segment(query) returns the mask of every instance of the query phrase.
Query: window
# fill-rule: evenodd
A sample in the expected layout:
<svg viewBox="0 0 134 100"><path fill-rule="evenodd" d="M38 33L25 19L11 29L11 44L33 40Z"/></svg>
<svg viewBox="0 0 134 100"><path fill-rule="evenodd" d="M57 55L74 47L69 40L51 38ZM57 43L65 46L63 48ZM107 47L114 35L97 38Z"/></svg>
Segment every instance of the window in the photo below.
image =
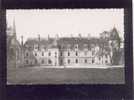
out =
<svg viewBox="0 0 134 100"><path fill-rule="evenodd" d="M77 58L75 62L78 63L78 59Z"/></svg>
<svg viewBox="0 0 134 100"><path fill-rule="evenodd" d="M94 63L94 59L92 59L92 63Z"/></svg>
<svg viewBox="0 0 134 100"><path fill-rule="evenodd" d="M105 57L108 58L108 55L106 53Z"/></svg>
<svg viewBox="0 0 134 100"><path fill-rule="evenodd" d="M101 60L100 56L99 59L100 60Z"/></svg>
<svg viewBox="0 0 134 100"><path fill-rule="evenodd" d="M28 62L30 61L26 60L26 64L30 63Z"/></svg>
<svg viewBox="0 0 134 100"><path fill-rule="evenodd" d="M86 57L87 54L87 51L84 52Z"/></svg>
<svg viewBox="0 0 134 100"><path fill-rule="evenodd" d="M87 59L85 59L85 63L87 63Z"/></svg>
<svg viewBox="0 0 134 100"><path fill-rule="evenodd" d="M37 56L37 53L35 53L35 56Z"/></svg>
<svg viewBox="0 0 134 100"><path fill-rule="evenodd" d="M44 60L42 60L42 64L44 64Z"/></svg>
<svg viewBox="0 0 134 100"><path fill-rule="evenodd" d="M26 56L28 56L29 55L27 51Z"/></svg>
<svg viewBox="0 0 134 100"><path fill-rule="evenodd" d="M60 61L61 65L63 62L62 58Z"/></svg>
<svg viewBox="0 0 134 100"><path fill-rule="evenodd" d="M92 50L92 55L94 55L94 52Z"/></svg>
<svg viewBox="0 0 134 100"><path fill-rule="evenodd" d="M106 59L105 63L107 64L108 63Z"/></svg>
<svg viewBox="0 0 134 100"><path fill-rule="evenodd" d="M70 52L68 52L68 56L70 56Z"/></svg>
<svg viewBox="0 0 134 100"><path fill-rule="evenodd" d="M78 45L79 44L75 45L75 49L78 49Z"/></svg>
<svg viewBox="0 0 134 100"><path fill-rule="evenodd" d="M42 52L42 56L44 56L44 52Z"/></svg>
<svg viewBox="0 0 134 100"><path fill-rule="evenodd" d="M37 60L35 58L35 64L37 64Z"/></svg>
<svg viewBox="0 0 134 100"><path fill-rule="evenodd" d="M49 52L48 55L51 56L51 52Z"/></svg>
<svg viewBox="0 0 134 100"><path fill-rule="evenodd" d="M70 59L68 59L68 65L70 63Z"/></svg>
<svg viewBox="0 0 134 100"><path fill-rule="evenodd" d="M60 56L62 56L62 52L61 51Z"/></svg>
<svg viewBox="0 0 134 100"><path fill-rule="evenodd" d="M78 52L76 52L76 56L78 56Z"/></svg>
<svg viewBox="0 0 134 100"><path fill-rule="evenodd" d="M52 62L49 58L48 63L48 64L52 64Z"/></svg>

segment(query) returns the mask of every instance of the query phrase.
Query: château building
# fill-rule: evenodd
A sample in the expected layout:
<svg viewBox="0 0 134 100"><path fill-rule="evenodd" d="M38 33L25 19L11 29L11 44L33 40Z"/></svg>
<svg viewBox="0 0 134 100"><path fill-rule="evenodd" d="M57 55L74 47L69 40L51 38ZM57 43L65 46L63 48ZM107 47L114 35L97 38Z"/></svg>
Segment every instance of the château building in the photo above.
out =
<svg viewBox="0 0 134 100"><path fill-rule="evenodd" d="M7 28L7 38L11 38L12 36L12 39L7 39L8 40L8 44L10 44L10 49L7 51L11 51L13 48L15 52L15 59L16 63L25 66L71 66L79 65L84 66L93 64L104 65L112 65L113 61L114 50L118 49L123 52L122 48L120 48L118 41L118 35L116 28L114 28L109 32L104 32L100 34L100 38L90 37L90 35L89 35L86 37L82 37L80 33L78 37L59 37L57 34L55 38L53 38L48 36L48 38L41 38L39 34L37 38L31 38L27 39L25 43L23 41L23 37L21 37L21 43L18 42L16 38L16 35L15 26L14 24L13 30L9 28ZM124 62L122 58L122 56L120 56L121 61L119 61L119 64L124 64ZM121 55L123 54L122 52Z"/></svg>

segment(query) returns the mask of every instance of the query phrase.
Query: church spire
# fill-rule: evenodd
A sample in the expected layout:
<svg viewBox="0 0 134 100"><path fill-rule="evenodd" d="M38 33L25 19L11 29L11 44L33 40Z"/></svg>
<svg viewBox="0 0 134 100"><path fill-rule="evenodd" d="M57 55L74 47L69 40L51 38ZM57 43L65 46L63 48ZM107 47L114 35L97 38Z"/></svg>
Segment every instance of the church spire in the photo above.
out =
<svg viewBox="0 0 134 100"><path fill-rule="evenodd" d="M13 33L16 39L16 28L15 21L15 17L13 20Z"/></svg>

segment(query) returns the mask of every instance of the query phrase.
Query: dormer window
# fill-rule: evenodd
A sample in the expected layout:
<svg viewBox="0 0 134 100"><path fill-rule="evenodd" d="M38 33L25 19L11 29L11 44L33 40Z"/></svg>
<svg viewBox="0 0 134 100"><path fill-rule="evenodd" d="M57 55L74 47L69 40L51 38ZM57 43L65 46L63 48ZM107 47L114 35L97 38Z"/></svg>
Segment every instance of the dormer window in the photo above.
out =
<svg viewBox="0 0 134 100"><path fill-rule="evenodd" d="M78 49L78 44L76 44L75 47L75 49Z"/></svg>
<svg viewBox="0 0 134 100"><path fill-rule="evenodd" d="M38 45L34 45L34 49L38 49Z"/></svg>

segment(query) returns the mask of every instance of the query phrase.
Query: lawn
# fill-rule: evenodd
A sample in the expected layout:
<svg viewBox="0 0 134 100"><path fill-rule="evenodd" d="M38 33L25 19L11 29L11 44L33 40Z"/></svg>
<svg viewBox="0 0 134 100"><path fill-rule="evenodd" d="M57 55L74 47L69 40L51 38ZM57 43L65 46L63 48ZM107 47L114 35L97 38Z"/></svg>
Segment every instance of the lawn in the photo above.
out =
<svg viewBox="0 0 134 100"><path fill-rule="evenodd" d="M23 67L19 68L7 69L7 83L10 84L123 84L125 79L124 73L124 69L123 67L113 68L103 69L105 68L48 68L38 67L40 68L34 67Z"/></svg>

